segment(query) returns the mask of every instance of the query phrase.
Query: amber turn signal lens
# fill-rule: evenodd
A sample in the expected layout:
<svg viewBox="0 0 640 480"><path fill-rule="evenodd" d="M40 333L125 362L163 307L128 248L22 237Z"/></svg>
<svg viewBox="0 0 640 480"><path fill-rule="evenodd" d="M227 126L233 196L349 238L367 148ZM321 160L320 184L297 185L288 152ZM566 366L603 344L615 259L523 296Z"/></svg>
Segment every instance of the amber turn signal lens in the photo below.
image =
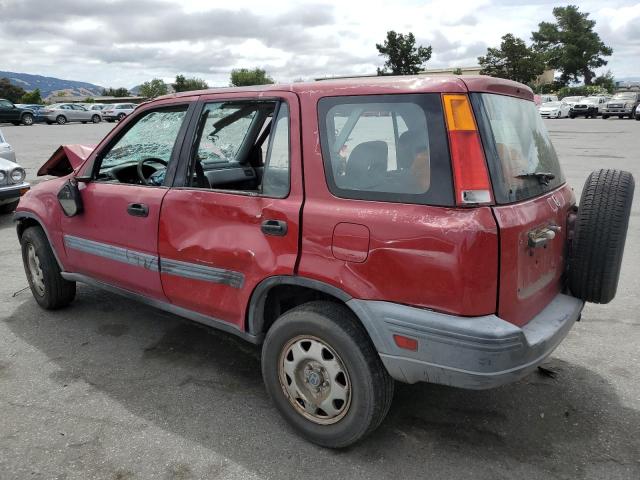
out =
<svg viewBox="0 0 640 480"><path fill-rule="evenodd" d="M416 339L410 338L402 335L394 334L393 337L394 341L398 347L404 349L413 351L417 351L418 347L418 343Z"/></svg>

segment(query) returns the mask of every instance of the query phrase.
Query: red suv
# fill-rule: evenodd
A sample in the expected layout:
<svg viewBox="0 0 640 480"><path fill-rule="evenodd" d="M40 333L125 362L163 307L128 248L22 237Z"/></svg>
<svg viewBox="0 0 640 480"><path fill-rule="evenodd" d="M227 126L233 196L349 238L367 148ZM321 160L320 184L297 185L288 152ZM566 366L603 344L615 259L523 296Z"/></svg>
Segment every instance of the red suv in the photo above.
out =
<svg viewBox="0 0 640 480"><path fill-rule="evenodd" d="M262 345L262 368L265 385L278 410L301 435L320 445L343 448L379 426L390 406L395 380L410 383L422 381L473 389L489 388L517 380L543 362L579 318L585 301L607 303L616 292L634 186L630 173L607 169L590 174L578 208L527 86L488 77L381 77L366 79L189 92L166 96L138 107L96 147L61 146L38 173L60 177L37 185L21 199L16 215L26 274L36 301L47 310L67 306L75 296L77 282L91 283Z"/></svg>

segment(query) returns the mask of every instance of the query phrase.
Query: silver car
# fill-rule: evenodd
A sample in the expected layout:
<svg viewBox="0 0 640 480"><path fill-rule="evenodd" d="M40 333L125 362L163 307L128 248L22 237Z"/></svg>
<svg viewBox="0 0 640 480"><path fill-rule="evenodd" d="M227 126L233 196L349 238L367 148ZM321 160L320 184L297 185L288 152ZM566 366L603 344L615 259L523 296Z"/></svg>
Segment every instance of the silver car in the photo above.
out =
<svg viewBox="0 0 640 480"><path fill-rule="evenodd" d="M116 103L118 104L109 105L102 110L102 115L104 120L111 122L116 120L120 121L128 115L133 112L137 105L130 103Z"/></svg>
<svg viewBox="0 0 640 480"><path fill-rule="evenodd" d="M101 113L97 111L89 110L83 106L77 104L68 103L64 104L54 104L47 107L41 112L47 124L51 124L56 123L60 125L75 121L85 123L89 122L98 123L102 120Z"/></svg>
<svg viewBox="0 0 640 480"><path fill-rule="evenodd" d="M12 147L6 141L0 130L0 213L8 213L14 210L21 196L29 190L30 185L24 181L26 174L24 169L15 162L15 153Z"/></svg>

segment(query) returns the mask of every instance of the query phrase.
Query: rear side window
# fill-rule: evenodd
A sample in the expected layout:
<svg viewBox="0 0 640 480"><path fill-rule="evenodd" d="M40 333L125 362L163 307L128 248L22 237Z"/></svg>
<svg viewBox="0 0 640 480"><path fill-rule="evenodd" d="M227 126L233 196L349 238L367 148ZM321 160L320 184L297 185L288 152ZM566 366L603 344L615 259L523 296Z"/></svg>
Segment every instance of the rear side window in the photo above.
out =
<svg viewBox="0 0 640 480"><path fill-rule="evenodd" d="M355 199L449 206L453 204L453 192L448 147L440 96L436 94L418 94L414 95L391 95L328 97L321 99L318 106L321 143L326 178L330 191L338 197Z"/></svg>
<svg viewBox="0 0 640 480"><path fill-rule="evenodd" d="M552 144L547 130L533 102L518 98L492 94L472 94L471 97L475 115L478 121L486 156L488 161L496 202L500 204L517 202L541 195L562 185L565 181L556 152Z"/></svg>

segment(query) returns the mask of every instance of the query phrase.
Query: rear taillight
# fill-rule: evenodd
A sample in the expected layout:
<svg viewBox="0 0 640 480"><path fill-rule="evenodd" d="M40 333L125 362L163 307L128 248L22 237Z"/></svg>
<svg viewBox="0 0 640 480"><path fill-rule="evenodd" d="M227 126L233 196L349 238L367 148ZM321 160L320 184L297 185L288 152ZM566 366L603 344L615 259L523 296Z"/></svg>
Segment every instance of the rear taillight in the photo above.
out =
<svg viewBox="0 0 640 480"><path fill-rule="evenodd" d="M474 118L468 96L463 94L444 94L442 97L448 132L455 191L457 205L484 204L491 204L493 199L487 166L478 130Z"/></svg>

